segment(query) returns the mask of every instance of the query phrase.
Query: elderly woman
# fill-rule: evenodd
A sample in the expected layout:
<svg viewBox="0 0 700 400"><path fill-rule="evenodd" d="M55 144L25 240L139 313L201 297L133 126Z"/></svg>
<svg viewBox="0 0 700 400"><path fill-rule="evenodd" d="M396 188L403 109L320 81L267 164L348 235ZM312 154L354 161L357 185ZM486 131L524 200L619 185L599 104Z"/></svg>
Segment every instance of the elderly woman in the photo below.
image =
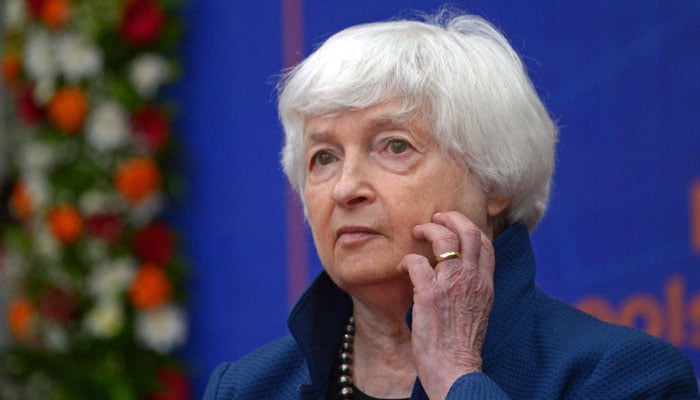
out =
<svg viewBox="0 0 700 400"><path fill-rule="evenodd" d="M222 365L212 375L205 399L466 399L499 398L530 399L616 399L697 398L697 386L691 364L677 349L634 329L606 324L546 296L534 286L535 262L528 234L541 220L548 202L557 130L529 80L520 59L500 33L479 17L443 12L425 22L395 21L353 26L334 35L304 61L288 73L280 86L279 112L286 136L282 166L302 198L318 254L325 269L296 304L289 318L290 336L274 342L236 362Z"/></svg>

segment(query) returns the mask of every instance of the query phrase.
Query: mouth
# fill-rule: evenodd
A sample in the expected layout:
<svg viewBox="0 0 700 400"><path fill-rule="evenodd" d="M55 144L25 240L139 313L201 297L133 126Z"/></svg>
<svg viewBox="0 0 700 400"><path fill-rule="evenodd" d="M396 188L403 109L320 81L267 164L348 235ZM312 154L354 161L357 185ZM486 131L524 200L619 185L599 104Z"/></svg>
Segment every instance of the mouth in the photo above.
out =
<svg viewBox="0 0 700 400"><path fill-rule="evenodd" d="M379 234L379 232L371 228L362 226L344 226L336 230L336 242L344 246L356 245Z"/></svg>

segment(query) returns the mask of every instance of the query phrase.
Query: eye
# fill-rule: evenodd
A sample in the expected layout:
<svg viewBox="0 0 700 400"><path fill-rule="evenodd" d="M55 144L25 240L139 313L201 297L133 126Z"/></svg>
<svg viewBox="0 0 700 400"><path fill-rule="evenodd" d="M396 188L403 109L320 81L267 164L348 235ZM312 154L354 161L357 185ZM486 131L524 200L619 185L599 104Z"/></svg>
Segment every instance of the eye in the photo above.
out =
<svg viewBox="0 0 700 400"><path fill-rule="evenodd" d="M335 161L336 157L332 154L329 152L325 151L321 151L317 153L316 153L312 159L313 163L319 165L324 166L329 164Z"/></svg>
<svg viewBox="0 0 700 400"><path fill-rule="evenodd" d="M389 142L388 147L389 151L394 154L400 154L404 152L409 149L409 145L406 141L395 139L394 139Z"/></svg>

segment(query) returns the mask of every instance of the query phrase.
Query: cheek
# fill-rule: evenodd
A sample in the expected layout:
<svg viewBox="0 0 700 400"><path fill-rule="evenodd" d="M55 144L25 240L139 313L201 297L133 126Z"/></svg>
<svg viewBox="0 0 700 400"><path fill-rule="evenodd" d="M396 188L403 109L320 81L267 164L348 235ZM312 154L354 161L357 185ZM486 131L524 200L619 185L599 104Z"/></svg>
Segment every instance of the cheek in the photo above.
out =
<svg viewBox="0 0 700 400"><path fill-rule="evenodd" d="M487 197L476 184L472 184L463 177L463 172L459 174L445 174L424 180L424 182L430 182L413 188L411 196L406 204L406 214L412 213L411 218L417 224L430 222L434 214L438 212L457 211L463 214L483 230L487 217Z"/></svg>
<svg viewBox="0 0 700 400"><path fill-rule="evenodd" d="M392 233L391 241L396 248L396 252L405 254L418 252L415 250L423 244L414 238L412 233L413 229L416 225L424 224L430 222L433 215L437 210L430 194L419 192L419 188L414 188L408 196L403 196L400 200L396 199L387 206L388 211L386 221L389 225L386 230Z"/></svg>
<svg viewBox="0 0 700 400"><path fill-rule="evenodd" d="M326 202L322 201L322 197L318 193L311 191L305 191L305 202L307 214L307 220L312 232L314 242L320 257L327 252L327 248L331 241L330 224L330 212Z"/></svg>
<svg viewBox="0 0 700 400"><path fill-rule="evenodd" d="M324 205L323 196L318 189L309 189L307 185L307 187L304 191L304 204L306 208L307 217L310 223L320 218L324 211L323 208Z"/></svg>
<svg viewBox="0 0 700 400"><path fill-rule="evenodd" d="M436 212L443 211L451 204L446 200L445 193L445 188L435 185L417 185L410 189L408 194L402 197L405 199L401 202L401 208L398 217L406 223L411 223L415 225L430 222L433 216Z"/></svg>

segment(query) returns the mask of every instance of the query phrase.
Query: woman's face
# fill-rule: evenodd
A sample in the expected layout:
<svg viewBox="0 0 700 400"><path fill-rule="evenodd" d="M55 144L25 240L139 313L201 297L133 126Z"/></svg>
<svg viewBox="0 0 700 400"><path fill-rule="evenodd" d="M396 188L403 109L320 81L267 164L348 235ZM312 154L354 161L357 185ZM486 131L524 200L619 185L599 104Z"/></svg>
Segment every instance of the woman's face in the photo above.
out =
<svg viewBox="0 0 700 400"><path fill-rule="evenodd" d="M437 142L430 137L420 119L409 121L397 118L401 103L397 101L379 104L362 110L345 112L337 115L308 117L305 123L304 140L305 144L306 182L304 193L309 220L318 254L324 267L336 284L349 291L354 285L370 285L403 278L396 265L406 254L415 253L433 259L430 243L416 240L412 235L413 226L428 222L436 212L460 211L485 232L490 235L490 218L494 212L489 199L467 170L443 154Z"/></svg>

